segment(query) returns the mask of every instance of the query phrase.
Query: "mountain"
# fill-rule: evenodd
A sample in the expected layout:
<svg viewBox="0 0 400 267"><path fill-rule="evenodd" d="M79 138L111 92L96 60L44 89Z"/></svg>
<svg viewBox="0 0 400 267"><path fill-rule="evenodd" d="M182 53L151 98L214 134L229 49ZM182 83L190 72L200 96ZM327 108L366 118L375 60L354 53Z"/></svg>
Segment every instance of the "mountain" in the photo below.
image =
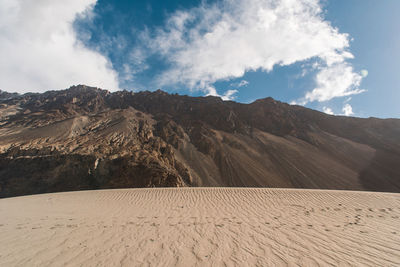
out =
<svg viewBox="0 0 400 267"><path fill-rule="evenodd" d="M217 97L192 97L166 93L160 90L134 93L126 91L111 92L79 84L66 90L50 91L40 94L29 93L22 95L0 91L0 197L6 197L39 193L75 190L133 187L227 186L250 187L276 187L363 190L400 192L400 119L360 118L333 116L299 106L289 105L270 98L261 99L249 104L224 101Z"/></svg>

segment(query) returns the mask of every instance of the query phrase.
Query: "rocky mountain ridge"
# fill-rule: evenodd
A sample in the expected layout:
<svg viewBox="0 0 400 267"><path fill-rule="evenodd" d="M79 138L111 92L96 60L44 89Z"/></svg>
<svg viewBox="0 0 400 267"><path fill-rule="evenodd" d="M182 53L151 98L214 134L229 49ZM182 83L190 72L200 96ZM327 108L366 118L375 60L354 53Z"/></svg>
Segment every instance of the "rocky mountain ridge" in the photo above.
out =
<svg viewBox="0 0 400 267"><path fill-rule="evenodd" d="M19 95L0 91L0 197L59 191L107 188L167 186L250 186L364 190L400 192L400 119L359 118L332 116L299 106L288 105L270 98L261 99L249 104L224 101L217 97L193 97L169 94L162 91L133 93L126 91L110 92L96 88L80 85L65 90Z"/></svg>

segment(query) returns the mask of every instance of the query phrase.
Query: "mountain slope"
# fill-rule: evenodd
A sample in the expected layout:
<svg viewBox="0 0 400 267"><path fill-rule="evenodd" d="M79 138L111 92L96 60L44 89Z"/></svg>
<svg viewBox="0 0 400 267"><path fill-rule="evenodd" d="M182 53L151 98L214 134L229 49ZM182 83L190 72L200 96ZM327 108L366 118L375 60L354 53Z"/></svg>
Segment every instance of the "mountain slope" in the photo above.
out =
<svg viewBox="0 0 400 267"><path fill-rule="evenodd" d="M222 100L216 97L192 97L168 94L162 91L133 93L124 91L114 93L82 85L59 91L51 91L41 94L18 95L0 92L0 197L47 192L86 189L132 187L175 186L252 186L365 190L400 192L400 119L367 119L333 116L298 106L292 106L269 98L258 100L250 104L243 104Z"/></svg>

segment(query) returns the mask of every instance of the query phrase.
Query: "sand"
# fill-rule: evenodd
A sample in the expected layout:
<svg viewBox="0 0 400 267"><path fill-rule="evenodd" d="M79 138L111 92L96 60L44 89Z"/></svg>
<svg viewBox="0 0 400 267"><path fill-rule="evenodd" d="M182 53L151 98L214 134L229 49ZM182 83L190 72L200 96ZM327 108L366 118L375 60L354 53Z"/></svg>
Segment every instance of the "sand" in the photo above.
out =
<svg viewBox="0 0 400 267"><path fill-rule="evenodd" d="M339 191L282 189L205 188L139 189L88 191L46 194L4 199L0 199L0 266L206 266L396 266L400 266L400 194Z"/></svg>

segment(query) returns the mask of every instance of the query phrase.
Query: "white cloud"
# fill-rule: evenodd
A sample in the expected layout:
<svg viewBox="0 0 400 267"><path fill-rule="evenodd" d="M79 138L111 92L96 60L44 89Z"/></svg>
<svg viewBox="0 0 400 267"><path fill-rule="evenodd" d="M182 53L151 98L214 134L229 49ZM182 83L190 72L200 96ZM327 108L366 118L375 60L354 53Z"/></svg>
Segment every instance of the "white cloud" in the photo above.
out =
<svg viewBox="0 0 400 267"><path fill-rule="evenodd" d="M249 82L245 80L241 80L238 84L237 86L240 87L246 86L250 83Z"/></svg>
<svg viewBox="0 0 400 267"><path fill-rule="evenodd" d="M323 106L325 107L323 107L323 112L330 115L334 115L334 113L332 109L328 107Z"/></svg>
<svg viewBox="0 0 400 267"><path fill-rule="evenodd" d="M84 13L88 16L97 0L71 0L67 1L57 0L0 0L0 88L4 90L22 93L27 92L40 92L52 89L62 89L74 84L86 84L113 90L119 89L116 72L112 68L110 62L102 55L85 47L76 37L72 24L77 15Z"/></svg>
<svg viewBox="0 0 400 267"><path fill-rule="evenodd" d="M367 77L368 75L368 70L364 69L363 70L362 69L360 73L362 77Z"/></svg>
<svg viewBox="0 0 400 267"><path fill-rule="evenodd" d="M233 100L237 97L233 95L239 92L237 91L239 90L228 90L220 97L224 100Z"/></svg>
<svg viewBox="0 0 400 267"><path fill-rule="evenodd" d="M247 87L249 83L247 80L240 80L242 81L231 83L230 86L233 87L239 88L242 87Z"/></svg>
<svg viewBox="0 0 400 267"><path fill-rule="evenodd" d="M360 74L354 72L352 67L348 63L344 62L339 62L322 68L317 74L315 79L316 81L316 88L311 91L306 93L305 97L301 100L300 104L306 104L307 102L318 101L327 101L333 98L346 96L358 94L364 92L365 90L359 88L362 78Z"/></svg>
<svg viewBox="0 0 400 267"><path fill-rule="evenodd" d="M267 72L272 70L275 65L288 65L313 58L319 58L319 63L315 66L319 71L316 80L317 86L313 92L308 93L302 102L327 99L361 92L358 88L361 78L345 60L354 56L347 51L349 44L349 35L341 33L323 18L323 14L319 0L224 0L212 5L205 4L185 11L179 11L170 16L165 27L157 29L155 33L144 34L144 40L154 53L158 53L170 63L170 67L157 79L160 86L181 84L195 90L202 90L209 92L210 85L217 81L243 77L246 71L262 70ZM340 84L337 90L331 86ZM341 81L346 83L341 86Z"/></svg>
<svg viewBox="0 0 400 267"><path fill-rule="evenodd" d="M235 94L238 93L238 90L234 89L228 90L222 95L218 94L216 89L215 88L215 87L209 85L205 89L208 93L207 92L206 96L214 96L221 97L221 99L225 101L226 100L233 100L236 98Z"/></svg>
<svg viewBox="0 0 400 267"><path fill-rule="evenodd" d="M324 106L322 109L323 112L330 115L339 115L350 116L354 115L354 113L352 109L352 106L348 103L347 102L351 99L346 99L348 100L344 101L344 105L342 109L343 114L335 114L331 108Z"/></svg>
<svg viewBox="0 0 400 267"><path fill-rule="evenodd" d="M343 115L348 116L354 115L354 113L352 109L352 106L351 105L347 103L347 104L344 105L342 109L343 113Z"/></svg>

